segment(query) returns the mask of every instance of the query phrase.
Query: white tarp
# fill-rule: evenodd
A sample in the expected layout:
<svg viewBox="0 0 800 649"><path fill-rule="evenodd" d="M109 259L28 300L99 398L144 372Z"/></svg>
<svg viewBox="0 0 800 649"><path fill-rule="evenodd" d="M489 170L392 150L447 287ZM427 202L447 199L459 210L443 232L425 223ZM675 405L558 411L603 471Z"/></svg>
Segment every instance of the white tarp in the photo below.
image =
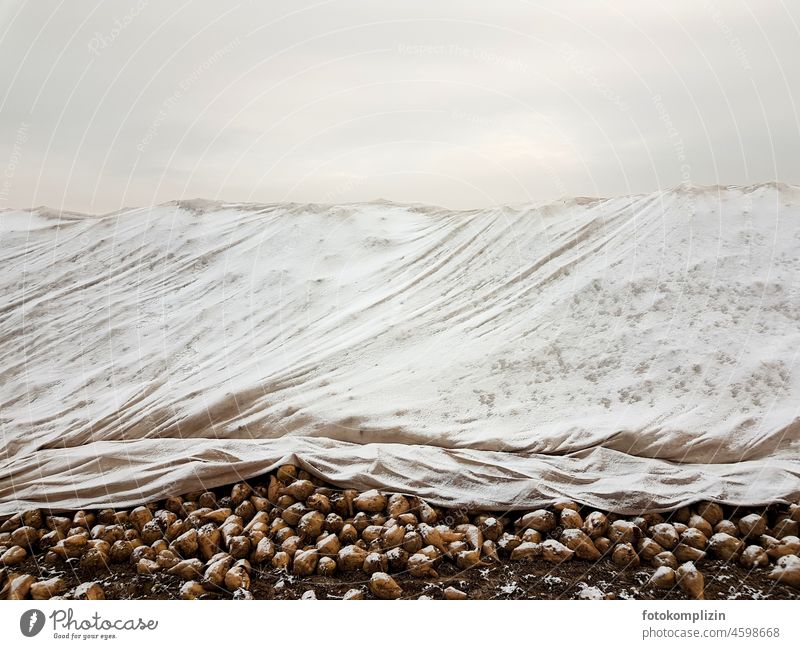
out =
<svg viewBox="0 0 800 649"><path fill-rule="evenodd" d="M376 203L332 207L185 202L94 217L37 210L0 212L0 514L36 504L57 509L135 503L252 477L291 457L338 484L380 487L423 495L436 503L523 509L562 495L612 510L664 509L706 498L747 505L800 497L800 273L800 188L768 185L749 188L682 189L643 196L455 212L429 207Z"/></svg>

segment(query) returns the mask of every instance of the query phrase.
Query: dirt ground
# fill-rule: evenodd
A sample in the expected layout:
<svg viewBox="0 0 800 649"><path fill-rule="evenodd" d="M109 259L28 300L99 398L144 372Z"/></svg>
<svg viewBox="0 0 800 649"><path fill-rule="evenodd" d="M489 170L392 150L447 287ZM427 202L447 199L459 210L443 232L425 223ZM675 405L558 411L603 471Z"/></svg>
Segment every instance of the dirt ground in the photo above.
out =
<svg viewBox="0 0 800 649"><path fill-rule="evenodd" d="M554 565L541 560L518 562L502 561L462 571L449 564L441 564L439 579L420 579L402 573L393 576L403 589L403 598L414 599L424 596L442 600L444 588L451 586L463 591L469 599L577 599L585 587L596 587L609 599L686 599L677 587L669 592L645 586L654 569L648 567L622 570L606 558L597 562L575 561ZM41 573L46 578L61 575L73 587L85 581L100 581L108 599L177 599L182 580L165 574L138 575L134 566L126 564L114 565L104 574L88 573L75 559L56 567L41 565L31 558L17 570L31 574ZM366 587L367 576L361 572L335 577L314 576L305 578L273 570L261 570L253 567L251 591L255 599L298 599L309 590L313 590L317 599L340 599L349 589L360 588L368 599L372 598ZM800 592L768 579L764 570L748 571L737 564L721 561L705 561L700 566L706 579L705 599L753 600L758 599L800 599ZM207 599L232 599L232 593L221 591Z"/></svg>
<svg viewBox="0 0 800 649"><path fill-rule="evenodd" d="M737 535L721 534L736 544L748 524L763 527L749 543L778 544L778 538L795 539L799 525L797 505L775 505L753 509L702 503L664 515L652 514L629 518L590 510L568 500L556 503L549 509L523 515L538 517L541 533L534 530L532 521L521 523L522 512L484 513L434 508L412 497L346 490L311 482L311 476L288 464L247 484L228 485L202 493L188 494L128 511L67 512L61 521L73 526L71 533L79 537L90 529L101 544L105 527L115 528L111 544L123 534L141 543L144 526L153 525L160 544L200 525L218 533L223 519L233 525L232 538L249 542L241 557L249 556L252 560L249 589L229 592L206 582L200 599L299 599L312 593L318 599L342 599L347 592L357 588L365 600L373 598L367 587L368 575L362 571L325 576L318 574L306 577L273 566L289 564L270 561L285 541L284 558L298 549L304 525L319 525L302 544L313 548L314 539L330 538L332 528L342 540L344 523L352 529L343 546L358 543L363 548L399 547L399 541L375 537L375 527L381 534L405 526L405 536L416 535L420 545L410 552L419 552L423 542L418 533L423 525L438 535L453 532L458 525L492 530L492 540L470 541L484 553L482 563L464 571L455 565L472 565L458 559L469 546L464 538L449 541L457 560L439 554L434 565L439 577L415 577L401 569L405 561L391 567L392 578L401 586L403 599L443 599L449 586L474 599L687 599L681 589L663 590L647 585L656 568L649 565L622 568L610 559L611 540L604 536L588 543L597 545L603 558L594 562L576 558L556 565L537 553L530 558L512 561L508 556L521 540L535 546L548 536L554 544L565 532L560 522L574 528L588 524L589 516L612 529L620 520L640 533L655 529L655 522L674 521L675 526L665 525L676 537L671 547L677 544L678 524L686 532L693 516L695 531L712 525L697 512L714 519L714 524ZM6 569L8 573L34 575L38 580L62 577L68 598L75 587L86 582L100 582L107 599L179 599L184 580L147 566L155 561L138 557L133 561L83 561L79 558L64 560L37 539L22 562ZM729 562L721 560L722 552L712 549L695 563L703 576L705 599L800 599L800 591L769 578L771 567L747 569L740 563L738 551ZM246 535L248 522L262 526L251 531L256 541L276 539L270 559L257 559ZM7 526L17 530L26 516L38 521L27 526L43 534L54 519L43 520L41 511L32 509ZM173 559L198 556L197 539L193 549L171 551ZM437 525L437 531L421 521L425 516ZM396 519L387 519L393 500ZM423 541L433 548L436 539ZM383 527L387 520L393 521L390 528Z"/></svg>

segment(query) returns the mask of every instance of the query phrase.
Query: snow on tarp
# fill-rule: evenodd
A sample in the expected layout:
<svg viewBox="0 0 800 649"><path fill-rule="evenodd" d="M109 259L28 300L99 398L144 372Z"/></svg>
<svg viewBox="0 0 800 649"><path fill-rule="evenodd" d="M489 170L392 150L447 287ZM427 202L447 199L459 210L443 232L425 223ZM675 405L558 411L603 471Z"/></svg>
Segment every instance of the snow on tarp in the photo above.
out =
<svg viewBox="0 0 800 649"><path fill-rule="evenodd" d="M339 485L380 487L420 495L440 504L521 509L564 496L618 512L673 508L705 497L743 505L800 497L800 375L797 364L800 341L800 188L771 184L744 188L687 188L616 199L575 199L548 204L463 211L380 202L337 206L258 205L187 201L94 217L40 210L0 212L0 514L39 504L56 509L106 505L123 506L255 476L292 459Z"/></svg>

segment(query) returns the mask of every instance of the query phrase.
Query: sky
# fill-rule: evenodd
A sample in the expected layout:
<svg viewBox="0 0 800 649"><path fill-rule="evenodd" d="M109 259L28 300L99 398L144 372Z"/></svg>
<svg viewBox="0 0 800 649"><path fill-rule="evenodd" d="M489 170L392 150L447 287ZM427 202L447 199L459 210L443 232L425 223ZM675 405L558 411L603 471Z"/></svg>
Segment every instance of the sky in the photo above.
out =
<svg viewBox="0 0 800 649"><path fill-rule="evenodd" d="M342 203L380 199L435 204L461 209L552 200L567 196L607 196L658 191L680 184L750 184L774 180L800 185L800 6L791 0L551 1L364 1L178 2L0 1L0 208L39 206L94 213L196 197L228 201Z"/></svg>

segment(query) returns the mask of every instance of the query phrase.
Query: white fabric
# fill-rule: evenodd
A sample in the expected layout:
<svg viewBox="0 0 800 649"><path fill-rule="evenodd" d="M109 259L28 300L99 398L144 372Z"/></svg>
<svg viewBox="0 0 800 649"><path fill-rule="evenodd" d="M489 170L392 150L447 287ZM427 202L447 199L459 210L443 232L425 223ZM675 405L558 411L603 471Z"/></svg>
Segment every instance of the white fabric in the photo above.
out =
<svg viewBox="0 0 800 649"><path fill-rule="evenodd" d="M35 210L0 212L0 360L0 515L36 504L59 509L106 505L123 506L252 477L291 457L340 485L373 486L422 495L434 503L523 510L562 495L619 512L672 508L704 497L748 505L800 497L800 375L796 368L800 339L800 189L769 185L749 188L683 189L644 196L455 212L436 208L378 203L345 206L239 205L192 201L95 217Z"/></svg>

